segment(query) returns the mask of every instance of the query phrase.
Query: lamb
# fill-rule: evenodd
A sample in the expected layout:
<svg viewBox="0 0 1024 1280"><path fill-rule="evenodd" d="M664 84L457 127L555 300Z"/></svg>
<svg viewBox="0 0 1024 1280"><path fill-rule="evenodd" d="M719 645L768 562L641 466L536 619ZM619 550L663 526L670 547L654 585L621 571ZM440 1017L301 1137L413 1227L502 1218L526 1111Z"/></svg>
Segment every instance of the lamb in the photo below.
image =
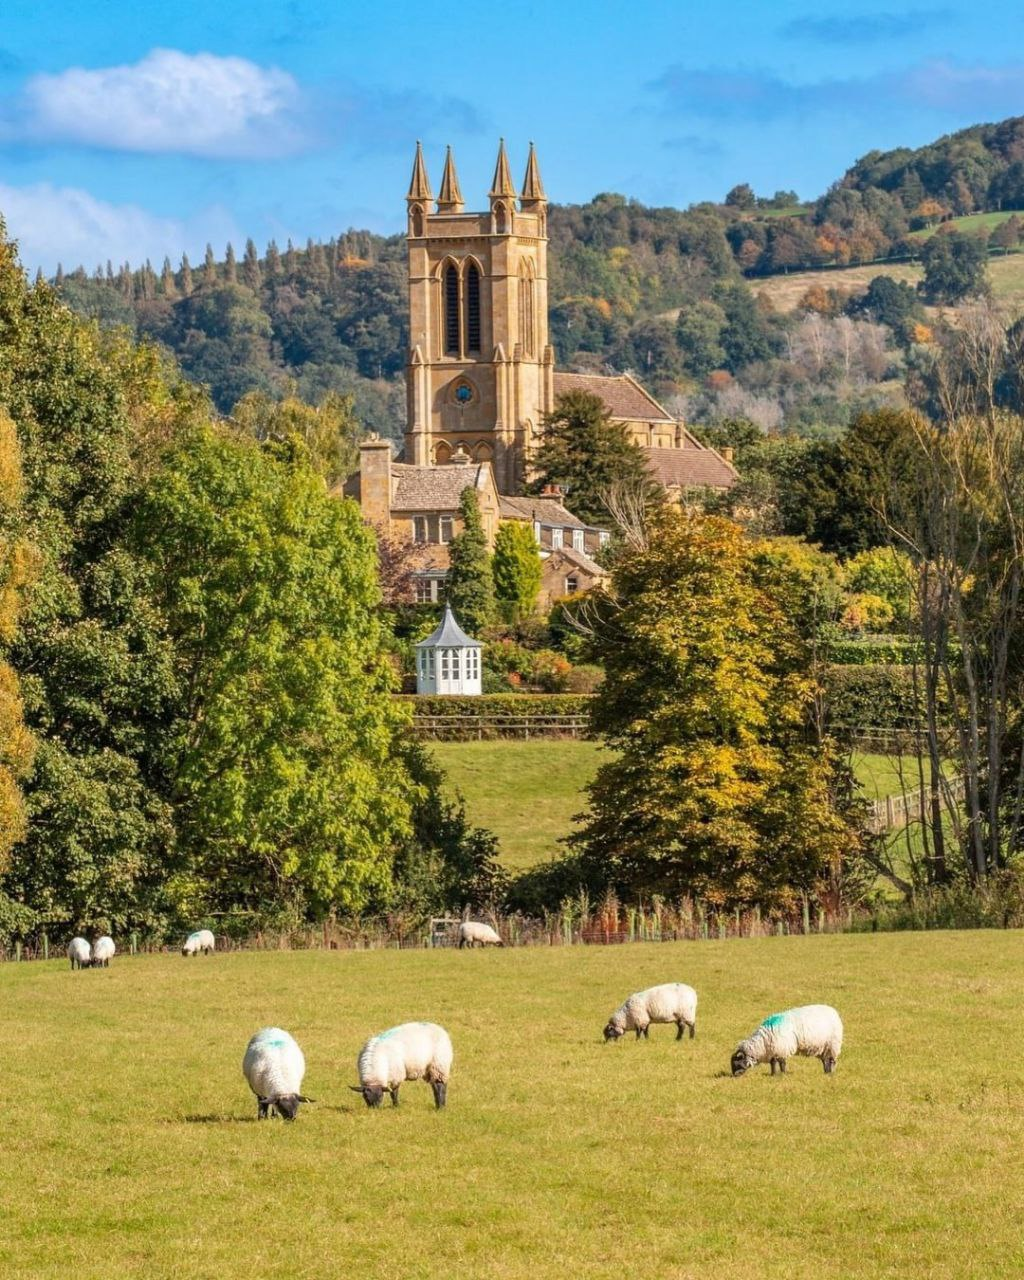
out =
<svg viewBox="0 0 1024 1280"><path fill-rule="evenodd" d="M385 1092L389 1092L393 1106L398 1106L400 1085L407 1080L425 1079L431 1085L436 1109L445 1107L447 1086L453 1059L452 1044L446 1031L435 1023L416 1022L399 1025L372 1037L365 1043L358 1057L359 1086L348 1086L362 1095L368 1107L380 1107Z"/></svg>
<svg viewBox="0 0 1024 1280"><path fill-rule="evenodd" d="M697 994L690 986L680 983L665 983L634 993L611 1015L604 1029L604 1040L616 1040L631 1029L635 1030L637 1040L649 1037L649 1026L653 1023L677 1023L677 1041L683 1038L684 1028L688 1028L691 1040L695 1035Z"/></svg>
<svg viewBox="0 0 1024 1280"><path fill-rule="evenodd" d="M67 953L72 970L89 967L91 962L91 953L89 944L86 939L79 936L72 939L67 948Z"/></svg>
<svg viewBox="0 0 1024 1280"><path fill-rule="evenodd" d="M215 938L213 932L207 929L192 932L188 937L182 947L182 956L191 956L199 953L206 954L212 954L215 949Z"/></svg>
<svg viewBox="0 0 1024 1280"><path fill-rule="evenodd" d="M503 946L502 940L494 928L484 923L472 921L463 921L459 927L459 950L468 944L471 948L477 944L484 946L490 945Z"/></svg>
<svg viewBox="0 0 1024 1280"><path fill-rule="evenodd" d="M288 1032L276 1027L268 1027L257 1032L249 1041L243 1060L242 1069L248 1084L258 1100L258 1119L262 1120L275 1112L288 1121L295 1120L300 1103L313 1101L300 1092L305 1070L305 1059L300 1047Z"/></svg>
<svg viewBox="0 0 1024 1280"><path fill-rule="evenodd" d="M826 1075L833 1072L842 1047L843 1024L835 1008L826 1005L808 1005L768 1016L750 1036L740 1042L732 1056L731 1069L733 1076L738 1076L757 1065L770 1062L772 1075L786 1072L786 1059L796 1055L821 1058Z"/></svg>
<svg viewBox="0 0 1024 1280"><path fill-rule="evenodd" d="M109 963L116 951L114 941L108 936L104 935L97 939L93 945L91 955L91 967L109 967Z"/></svg>

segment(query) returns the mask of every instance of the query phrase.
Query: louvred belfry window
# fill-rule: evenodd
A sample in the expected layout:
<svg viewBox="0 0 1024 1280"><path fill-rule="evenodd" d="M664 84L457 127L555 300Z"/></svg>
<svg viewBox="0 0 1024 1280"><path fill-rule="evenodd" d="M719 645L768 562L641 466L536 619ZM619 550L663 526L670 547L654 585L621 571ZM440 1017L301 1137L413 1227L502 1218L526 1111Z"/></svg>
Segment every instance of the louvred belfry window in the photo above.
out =
<svg viewBox="0 0 1024 1280"><path fill-rule="evenodd" d="M444 349L446 355L459 355L459 283L457 270L452 264L445 268L443 280L444 292Z"/></svg>
<svg viewBox="0 0 1024 1280"><path fill-rule="evenodd" d="M481 349L480 271L472 262L468 267L465 276L466 322L466 351L475 354L479 353Z"/></svg>

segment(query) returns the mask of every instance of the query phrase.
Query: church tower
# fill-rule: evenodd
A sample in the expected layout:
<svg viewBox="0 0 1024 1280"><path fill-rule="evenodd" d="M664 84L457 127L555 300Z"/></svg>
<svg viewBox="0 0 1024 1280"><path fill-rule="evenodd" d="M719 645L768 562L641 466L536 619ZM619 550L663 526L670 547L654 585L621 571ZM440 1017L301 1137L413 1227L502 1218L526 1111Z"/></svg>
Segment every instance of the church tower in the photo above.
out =
<svg viewBox="0 0 1024 1280"><path fill-rule="evenodd" d="M526 460L534 449L544 415L553 408L553 353L548 340L547 258L547 202L532 142L522 189L517 197L502 139L485 212L466 212L451 150L447 154L436 206L419 142L408 194L408 269L410 304L410 349L407 377L408 402L404 460L419 465L467 460L492 462L499 491L514 494L525 478Z"/></svg>

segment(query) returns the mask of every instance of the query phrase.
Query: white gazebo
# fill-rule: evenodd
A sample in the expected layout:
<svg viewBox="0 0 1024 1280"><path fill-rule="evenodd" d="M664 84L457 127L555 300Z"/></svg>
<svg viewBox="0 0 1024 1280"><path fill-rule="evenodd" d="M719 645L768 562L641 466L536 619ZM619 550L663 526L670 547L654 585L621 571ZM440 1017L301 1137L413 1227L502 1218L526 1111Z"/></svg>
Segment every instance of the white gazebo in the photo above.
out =
<svg viewBox="0 0 1024 1280"><path fill-rule="evenodd" d="M481 695L481 657L482 643L465 635L455 619L450 606L446 603L442 621L434 632L416 645L417 667L417 694L432 694Z"/></svg>

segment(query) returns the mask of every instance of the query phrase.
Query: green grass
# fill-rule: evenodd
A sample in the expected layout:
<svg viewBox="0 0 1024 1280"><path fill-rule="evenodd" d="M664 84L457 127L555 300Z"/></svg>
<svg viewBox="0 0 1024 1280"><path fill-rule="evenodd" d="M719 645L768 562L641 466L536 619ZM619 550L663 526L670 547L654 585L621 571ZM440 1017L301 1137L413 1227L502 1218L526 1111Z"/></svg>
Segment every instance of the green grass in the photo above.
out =
<svg viewBox="0 0 1024 1280"><path fill-rule="evenodd" d="M72 974L63 963L0 965L0 1002L4 1024L4 1153L0 1165L0 1272L6 1279L159 1280L271 1277L486 1277L490 1280L649 1277L783 1278L995 1277L1020 1275L1024 1262L1019 1210L1024 1194L1024 1064L1017 1053L1022 987L1018 932L798 938L491 952L251 953L186 961L175 955L117 959L110 970ZM348 1088L364 1036L408 1017L437 1019L449 1028L456 1050L447 1111L435 1114L426 1085L406 1084L401 1108L369 1112ZM762 1069L736 1081L725 1074L733 1045L772 1010L819 999L837 1005L846 1023L846 1046L834 1078L806 1059L775 1080ZM293 1125L255 1122L256 1105L239 1071L245 1043L255 1029L272 1022L289 1028L306 1051L308 1106ZM653 1027L649 1043L601 1044L599 1032L610 1011L632 990L664 980L689 980L700 993L697 1040L676 1044L672 1028Z"/></svg>
<svg viewBox="0 0 1024 1280"><path fill-rule="evenodd" d="M973 214L958 217L937 225L909 233L909 238L923 240L931 238L938 230L951 228L963 234L969 234L984 228L991 232L997 226L1015 216L1019 218L1024 217L1024 210L1009 210L1005 211Z"/></svg>
<svg viewBox="0 0 1024 1280"><path fill-rule="evenodd" d="M501 741L432 743L429 747L448 775L450 787L464 795L469 820L494 832L500 841L503 863L511 870L525 869L560 853L559 839L572 830L572 818L586 806L585 788L606 755L596 742L574 740ZM885 755L860 753L853 760L862 786L871 798L902 792L897 760ZM913 774L907 761L907 786L913 788Z"/></svg>

